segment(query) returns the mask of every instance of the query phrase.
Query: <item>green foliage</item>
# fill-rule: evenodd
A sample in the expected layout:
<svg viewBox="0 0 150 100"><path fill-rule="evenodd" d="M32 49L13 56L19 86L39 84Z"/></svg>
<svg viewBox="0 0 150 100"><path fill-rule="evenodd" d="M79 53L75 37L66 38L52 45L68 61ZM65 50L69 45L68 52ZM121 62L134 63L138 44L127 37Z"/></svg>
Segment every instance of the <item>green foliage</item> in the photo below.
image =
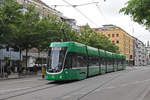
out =
<svg viewBox="0 0 150 100"><path fill-rule="evenodd" d="M60 20L57 19L59 18L55 15L48 15L50 16L46 16L42 18L36 26L36 30L38 34L39 33L40 34L35 35L35 38L37 38L34 44L35 44L34 46L39 49L41 49L39 50L48 49L48 47L50 43L50 42L54 42L55 40L55 42L70 41L75 41L77 38L77 33L75 31L74 32L70 26Z"/></svg>
<svg viewBox="0 0 150 100"><path fill-rule="evenodd" d="M6 44L13 47L19 48L22 50L27 50L31 48L36 48L41 51L48 49L50 42L54 42L75 41L91 46L98 48L99 48L113 52L117 52L118 48L113 44L109 40L106 36L101 35L101 34L94 31L87 25L82 28L81 30L81 34L77 33L76 31L72 29L72 27L59 19L57 15L50 15L40 18L39 14L34 8L32 5L27 7L25 13L23 10L23 6L18 4L18 3L13 0L8 0L7 2L3 2L2 6L0 9L0 40L2 40L0 44Z"/></svg>
<svg viewBox="0 0 150 100"><path fill-rule="evenodd" d="M3 0L0 2L2 3L0 9L0 44L6 44L10 45L11 44L10 39L11 39L13 35L12 36L13 32L12 31L15 27L15 25L17 25L21 23L21 21L22 13L20 9L24 8L23 7L17 3L15 2L13 1L15 0L11 0L7 1Z"/></svg>
<svg viewBox="0 0 150 100"><path fill-rule="evenodd" d="M123 8L119 11L122 12L126 15L130 15L133 20L134 21L140 24L145 25L148 29L150 26L150 0L130 0L126 3L126 7Z"/></svg>
<svg viewBox="0 0 150 100"><path fill-rule="evenodd" d="M79 34L74 30L73 30L71 26L65 23L64 24L64 28L63 26L64 30L64 34L62 29L61 34L62 34L65 36L62 38L67 39L63 41L77 41L78 36Z"/></svg>
<svg viewBox="0 0 150 100"><path fill-rule="evenodd" d="M57 20L57 16L55 15L51 16L43 17L36 25L36 32L39 33L35 35L34 38L35 38L34 41L35 39L34 47L38 48L39 49L44 49L48 48L49 43L55 41L60 41L60 37L62 37L60 34L60 29L62 22L58 21L55 20Z"/></svg>
<svg viewBox="0 0 150 100"><path fill-rule="evenodd" d="M97 48L106 50L112 52L118 53L118 47L114 44L112 44L108 37L105 36L98 32L93 31L87 24L85 27L84 25L81 29L81 33L78 39L78 42L91 46Z"/></svg>

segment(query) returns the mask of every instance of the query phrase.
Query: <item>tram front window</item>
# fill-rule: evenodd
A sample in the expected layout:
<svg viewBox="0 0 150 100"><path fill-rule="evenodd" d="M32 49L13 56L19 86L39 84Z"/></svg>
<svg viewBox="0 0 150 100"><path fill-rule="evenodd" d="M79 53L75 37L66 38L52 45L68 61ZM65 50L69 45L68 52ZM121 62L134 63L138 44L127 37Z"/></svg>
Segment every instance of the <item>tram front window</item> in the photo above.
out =
<svg viewBox="0 0 150 100"><path fill-rule="evenodd" d="M66 47L53 47L51 48L50 49L48 58L47 71L50 72L57 72L61 71L63 64L64 59L66 51Z"/></svg>

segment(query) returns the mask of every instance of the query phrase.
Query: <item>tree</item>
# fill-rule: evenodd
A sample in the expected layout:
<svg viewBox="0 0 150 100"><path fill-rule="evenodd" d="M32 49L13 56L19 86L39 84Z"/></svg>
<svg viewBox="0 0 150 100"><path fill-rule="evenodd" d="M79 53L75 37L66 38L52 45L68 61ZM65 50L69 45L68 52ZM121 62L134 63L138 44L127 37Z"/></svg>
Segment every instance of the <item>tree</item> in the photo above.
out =
<svg viewBox="0 0 150 100"><path fill-rule="evenodd" d="M89 27L89 25L86 25L82 27L81 30L81 34L78 39L78 42L91 46L97 48L106 50L112 52L118 53L118 48L115 44L111 43L111 40L110 42L109 38L98 32L96 32Z"/></svg>
<svg viewBox="0 0 150 100"><path fill-rule="evenodd" d="M70 41L76 41L78 34L76 31L72 30L72 27L59 19L58 20L58 16L56 15L50 15L43 17L36 26L36 29L37 33L40 33L36 35L35 38L37 38L34 44L36 45L33 45L41 51L49 48L48 47L50 43L50 42L54 42L55 40L55 42Z"/></svg>
<svg viewBox="0 0 150 100"><path fill-rule="evenodd" d="M22 50L26 50L26 70L27 68L27 58L28 50L34 47L34 43L33 41L37 40L34 37L34 36L40 34L38 33L37 33L36 29L36 25L40 20L39 13L35 11L34 6L30 5L32 6L29 6L27 7L25 12L23 14L22 19L22 23L18 24L20 25L15 28L17 28L16 31L15 35L16 37L12 40L15 45L16 46L17 46Z"/></svg>
<svg viewBox="0 0 150 100"><path fill-rule="evenodd" d="M12 42L9 40L12 40L13 35L14 37L12 29L15 28L15 25L17 25L21 23L22 13L20 9L24 8L23 7L13 0L3 0L1 1L0 14L0 44L3 44L12 45Z"/></svg>
<svg viewBox="0 0 150 100"><path fill-rule="evenodd" d="M0 8L0 42L1 40L0 44L3 44L8 45L16 49L20 49L20 56L22 51L22 50L26 50L26 68L27 66L27 56L28 50L32 48L36 48L40 51L42 51L48 48L50 43L50 42L55 41L61 42L62 41L75 41L76 38L77 40L77 34L75 31L74 32L70 26L63 22L55 15L49 15L41 18L39 17L39 13L35 11L34 6L31 5L26 8L22 8L24 7L13 0L4 0L2 1L2 5Z"/></svg>
<svg viewBox="0 0 150 100"><path fill-rule="evenodd" d="M126 3L126 7L125 7L121 9L120 8L120 12L124 13L126 15L130 15L133 20L134 21L147 27L148 28L150 28L150 9L149 4L150 6L150 0L130 0Z"/></svg>
<svg viewBox="0 0 150 100"><path fill-rule="evenodd" d="M7 1L3 1L2 6L0 9L0 32L1 44L3 44L16 48L20 49L20 56L21 54L21 50L25 50L26 48L26 63L27 61L27 57L28 49L32 48L34 44L33 44L34 42L32 41L35 41L34 35L38 34L35 29L35 26L39 21L40 20L39 13L34 10L34 6L32 6L32 5L28 7L23 9L23 6L19 4L13 0L9 0ZM25 11L23 10L26 9ZM27 62L26 65L27 67Z"/></svg>
<svg viewBox="0 0 150 100"><path fill-rule="evenodd" d="M79 35L77 31L72 29L72 28L73 27L68 24L64 22L63 27L61 30L63 30L59 33L62 34L63 34L63 40L66 41L77 41L77 39Z"/></svg>

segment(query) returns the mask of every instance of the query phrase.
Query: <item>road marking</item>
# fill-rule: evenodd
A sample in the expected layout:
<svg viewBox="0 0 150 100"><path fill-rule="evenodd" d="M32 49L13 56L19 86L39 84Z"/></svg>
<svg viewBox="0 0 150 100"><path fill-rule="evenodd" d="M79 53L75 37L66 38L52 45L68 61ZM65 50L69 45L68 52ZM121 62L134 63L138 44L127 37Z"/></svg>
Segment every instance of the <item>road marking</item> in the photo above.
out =
<svg viewBox="0 0 150 100"><path fill-rule="evenodd" d="M83 95L87 93L85 92L81 92L82 93L79 93Z"/></svg>
<svg viewBox="0 0 150 100"><path fill-rule="evenodd" d="M3 90L0 90L0 93L11 92L21 90L28 89L32 87L25 87L23 88L19 88L11 89L5 90L7 89Z"/></svg>
<svg viewBox="0 0 150 100"><path fill-rule="evenodd" d="M131 83L123 84L116 86L112 86L104 88L103 89L103 90L107 89L111 89L124 87L131 85L134 85L142 83L149 82L150 80L150 79L146 79L148 80L144 80L132 82ZM98 90L97 91L98 93Z"/></svg>
<svg viewBox="0 0 150 100"><path fill-rule="evenodd" d="M13 81L10 83L3 83L8 81L3 81L2 84L14 84L27 82L34 81L38 80L36 79L31 79L33 80L30 79L26 79L28 80L23 80Z"/></svg>
<svg viewBox="0 0 150 100"><path fill-rule="evenodd" d="M138 99L139 100L144 100L145 97L150 90L150 87L147 87L149 88L145 90Z"/></svg>
<svg viewBox="0 0 150 100"><path fill-rule="evenodd" d="M69 96L66 96L62 97L62 99L66 99L71 97Z"/></svg>
<svg viewBox="0 0 150 100"><path fill-rule="evenodd" d="M101 91L101 89L96 89L95 92L97 92Z"/></svg>
<svg viewBox="0 0 150 100"><path fill-rule="evenodd" d="M71 93L70 96L78 95L80 93L77 92L73 92L75 93Z"/></svg>

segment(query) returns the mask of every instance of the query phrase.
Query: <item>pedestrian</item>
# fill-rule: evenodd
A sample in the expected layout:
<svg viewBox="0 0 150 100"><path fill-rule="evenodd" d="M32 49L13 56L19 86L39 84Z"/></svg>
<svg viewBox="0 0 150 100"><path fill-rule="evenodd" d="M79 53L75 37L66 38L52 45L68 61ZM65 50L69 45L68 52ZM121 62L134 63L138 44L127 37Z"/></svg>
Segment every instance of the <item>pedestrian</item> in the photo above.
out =
<svg viewBox="0 0 150 100"><path fill-rule="evenodd" d="M43 80L45 77L45 67L42 67L42 71L41 69L42 75Z"/></svg>
<svg viewBox="0 0 150 100"><path fill-rule="evenodd" d="M7 79L8 77L8 67L7 62L4 66L4 75Z"/></svg>

